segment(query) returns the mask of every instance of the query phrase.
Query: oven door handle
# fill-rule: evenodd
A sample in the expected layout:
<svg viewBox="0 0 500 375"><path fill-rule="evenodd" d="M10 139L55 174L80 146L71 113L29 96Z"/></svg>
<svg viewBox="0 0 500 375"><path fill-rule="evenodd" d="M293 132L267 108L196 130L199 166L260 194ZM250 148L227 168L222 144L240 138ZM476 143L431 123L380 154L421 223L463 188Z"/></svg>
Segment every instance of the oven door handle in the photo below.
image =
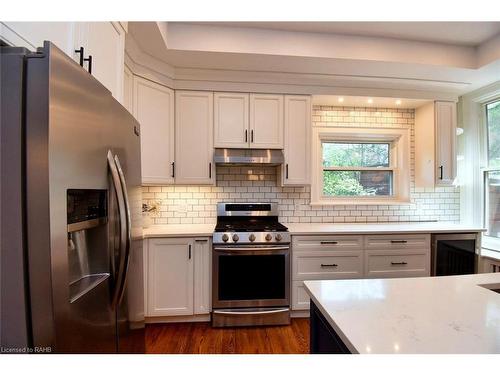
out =
<svg viewBox="0 0 500 375"><path fill-rule="evenodd" d="M290 248L289 246L285 246L267 247L245 247L241 246L243 247L214 247L213 249L216 251L264 251L283 250L289 250Z"/></svg>
<svg viewBox="0 0 500 375"><path fill-rule="evenodd" d="M250 310L242 311L237 311L231 310L233 311L224 310L226 311L218 310L214 310L213 313L223 315L258 315L273 314L281 312L287 312L291 310L288 308L283 308L281 309L274 309L259 311L258 310L254 311L248 311Z"/></svg>

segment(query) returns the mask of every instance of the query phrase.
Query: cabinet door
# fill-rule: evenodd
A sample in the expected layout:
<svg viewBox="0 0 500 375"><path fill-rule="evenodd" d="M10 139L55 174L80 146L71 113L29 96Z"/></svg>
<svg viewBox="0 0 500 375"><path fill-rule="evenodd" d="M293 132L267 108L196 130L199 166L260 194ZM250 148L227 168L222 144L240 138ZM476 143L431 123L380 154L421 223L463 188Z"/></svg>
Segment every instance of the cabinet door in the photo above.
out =
<svg viewBox="0 0 500 375"><path fill-rule="evenodd" d="M283 149L284 127L284 121L283 95L257 94L250 94L250 148L260 148Z"/></svg>
<svg viewBox="0 0 500 375"><path fill-rule="evenodd" d="M292 310L309 310L310 298L308 294L305 289L303 281L292 281Z"/></svg>
<svg viewBox="0 0 500 375"><path fill-rule="evenodd" d="M42 47L45 40L49 40L68 55L78 61L79 57L74 50L79 48L78 42L77 31L79 23L71 22L0 22L0 37L7 43L14 46L24 47L34 52L38 47Z"/></svg>
<svg viewBox="0 0 500 375"><path fill-rule="evenodd" d="M88 22L86 29L86 46L85 55L92 55L92 75L98 79L113 95L119 102L123 103L123 85L124 63L124 54L125 32L121 25L117 22Z"/></svg>
<svg viewBox="0 0 500 375"><path fill-rule="evenodd" d="M214 146L220 148L247 148L249 140L249 94L241 93L214 93Z"/></svg>
<svg viewBox="0 0 500 375"><path fill-rule="evenodd" d="M436 185L451 185L456 175L456 154L455 150L456 140L456 104L453 102L439 102L441 101L435 103L435 122L436 144Z"/></svg>
<svg viewBox="0 0 500 375"><path fill-rule="evenodd" d="M180 238L178 239L150 239L148 246L148 288L147 292L148 296L148 301L147 316L161 316L192 315L194 310L193 307L193 243L192 239Z"/></svg>
<svg viewBox="0 0 500 375"><path fill-rule="evenodd" d="M311 110L311 102L309 96L299 96L285 95L285 107L284 144L284 155L285 161L282 172L282 181L283 185L305 185L310 184L310 172L311 168L310 164Z"/></svg>
<svg viewBox="0 0 500 375"><path fill-rule="evenodd" d="M134 82L134 78L133 74L129 68L125 64L124 68L123 89L123 106L131 113L133 113L133 102Z"/></svg>
<svg viewBox="0 0 500 375"><path fill-rule="evenodd" d="M141 125L141 154L142 182L144 185L167 184L173 183L174 179L173 163L174 159L174 91L166 87L136 76L134 76L134 115Z"/></svg>
<svg viewBox="0 0 500 375"><path fill-rule="evenodd" d="M213 184L214 180L213 161L213 93L202 91L176 91L175 96L176 100L175 111L175 176L176 184Z"/></svg>
<svg viewBox="0 0 500 375"><path fill-rule="evenodd" d="M194 242L194 314L209 314L211 310L211 249L209 238L197 238Z"/></svg>

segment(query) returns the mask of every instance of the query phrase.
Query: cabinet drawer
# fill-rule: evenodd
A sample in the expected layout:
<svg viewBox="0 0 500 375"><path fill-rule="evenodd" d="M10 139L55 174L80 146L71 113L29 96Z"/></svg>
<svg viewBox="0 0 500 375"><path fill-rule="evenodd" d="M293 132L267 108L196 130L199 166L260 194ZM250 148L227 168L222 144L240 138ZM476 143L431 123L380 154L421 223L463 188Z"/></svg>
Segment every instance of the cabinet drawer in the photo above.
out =
<svg viewBox="0 0 500 375"><path fill-rule="evenodd" d="M377 249L381 250L392 249L420 248L430 248L430 234L422 234L412 235L405 234L401 235L369 235L365 236L365 249Z"/></svg>
<svg viewBox="0 0 500 375"><path fill-rule="evenodd" d="M361 250L363 247L363 236L293 236L292 243L292 247L294 251L311 250L324 250L328 251L335 250Z"/></svg>
<svg viewBox="0 0 500 375"><path fill-rule="evenodd" d="M369 278L396 277L405 277L430 276L430 253L429 249L412 249L410 250L394 250L390 251L374 250L367 250L365 253L365 276Z"/></svg>
<svg viewBox="0 0 500 375"><path fill-rule="evenodd" d="M303 281L292 281L292 310L309 310L310 298L304 287Z"/></svg>
<svg viewBox="0 0 500 375"><path fill-rule="evenodd" d="M345 279L362 277L363 273L363 262L362 251L338 251L312 251L294 252L292 261L293 267L293 271L292 280L323 279Z"/></svg>

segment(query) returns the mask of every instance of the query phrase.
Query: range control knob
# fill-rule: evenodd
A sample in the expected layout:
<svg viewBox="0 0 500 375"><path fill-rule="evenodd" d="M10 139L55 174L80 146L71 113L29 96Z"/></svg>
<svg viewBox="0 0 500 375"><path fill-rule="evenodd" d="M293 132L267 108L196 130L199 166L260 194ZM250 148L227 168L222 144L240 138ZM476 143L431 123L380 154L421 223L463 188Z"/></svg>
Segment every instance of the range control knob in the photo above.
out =
<svg viewBox="0 0 500 375"><path fill-rule="evenodd" d="M252 242L254 242L256 238L256 237L253 233L249 235L249 240Z"/></svg>
<svg viewBox="0 0 500 375"><path fill-rule="evenodd" d="M239 240L239 236L236 234L235 233L232 237L233 242L237 242Z"/></svg>
<svg viewBox="0 0 500 375"><path fill-rule="evenodd" d="M223 234L222 236L222 240L225 242L227 242L229 240L229 236L227 234Z"/></svg>
<svg viewBox="0 0 500 375"><path fill-rule="evenodd" d="M282 236L279 232L275 237L276 241L280 241L282 240Z"/></svg>
<svg viewBox="0 0 500 375"><path fill-rule="evenodd" d="M271 241L272 239L272 235L271 234L267 234L265 237L266 241Z"/></svg>

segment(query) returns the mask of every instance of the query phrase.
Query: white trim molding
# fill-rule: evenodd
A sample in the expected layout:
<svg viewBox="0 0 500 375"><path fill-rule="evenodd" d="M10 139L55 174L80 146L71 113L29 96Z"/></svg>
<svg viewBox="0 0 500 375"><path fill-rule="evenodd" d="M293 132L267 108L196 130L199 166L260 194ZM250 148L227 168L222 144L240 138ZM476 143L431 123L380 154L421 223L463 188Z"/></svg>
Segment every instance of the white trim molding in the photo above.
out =
<svg viewBox="0 0 500 375"><path fill-rule="evenodd" d="M311 205L400 205L410 203L410 135L409 129L403 128L392 128L360 127L313 127L312 166ZM323 186L322 143L326 141L378 142L389 142L391 145L391 164L390 168L393 172L393 195L385 197L380 196L358 197L327 197L322 194Z"/></svg>

